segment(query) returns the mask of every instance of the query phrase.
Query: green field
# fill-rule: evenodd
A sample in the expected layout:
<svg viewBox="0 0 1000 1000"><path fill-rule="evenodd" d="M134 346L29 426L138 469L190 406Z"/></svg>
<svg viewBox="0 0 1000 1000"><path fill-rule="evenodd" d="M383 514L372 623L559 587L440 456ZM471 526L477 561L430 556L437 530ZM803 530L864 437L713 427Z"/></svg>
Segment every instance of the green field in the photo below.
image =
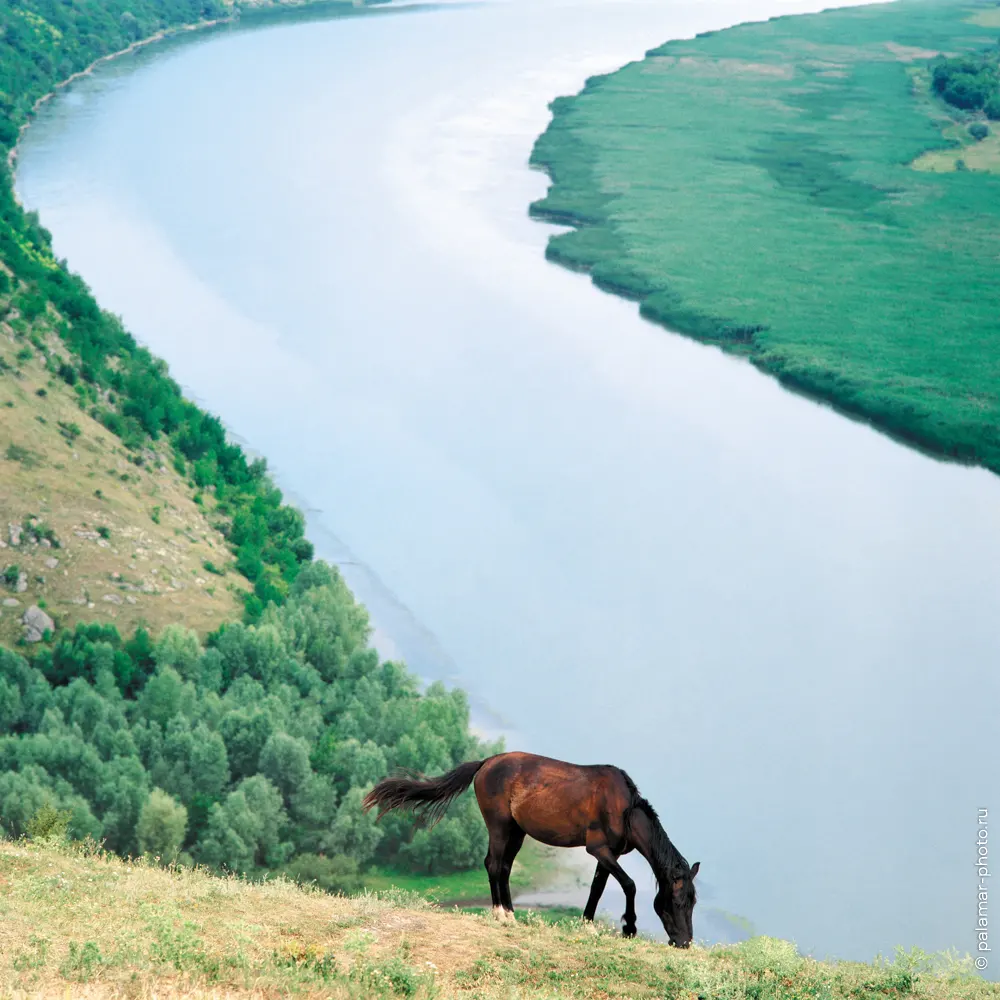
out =
<svg viewBox="0 0 1000 1000"><path fill-rule="evenodd" d="M531 207L534 215L576 227L550 240L549 259L590 272L598 285L640 301L643 316L740 355L787 384L926 450L1000 471L1000 163L993 134L979 150L966 127L984 116L947 106L930 88L932 63L939 54L984 53L1000 39L1000 10L995 3L904 0L897 3L770 20L663 45L613 74L591 79L579 95L554 101L552 124L536 144L531 162L549 172L553 182L547 197Z"/></svg>

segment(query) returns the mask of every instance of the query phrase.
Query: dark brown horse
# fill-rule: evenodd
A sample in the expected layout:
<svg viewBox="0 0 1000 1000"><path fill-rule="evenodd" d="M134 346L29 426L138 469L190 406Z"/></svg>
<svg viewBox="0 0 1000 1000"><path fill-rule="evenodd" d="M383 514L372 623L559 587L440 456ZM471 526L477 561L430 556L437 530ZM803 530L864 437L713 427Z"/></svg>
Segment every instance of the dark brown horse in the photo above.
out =
<svg viewBox="0 0 1000 1000"><path fill-rule="evenodd" d="M495 913L505 918L514 916L509 884L512 865L526 835L551 846L584 847L598 862L584 916L592 921L609 875L615 876L627 898L622 931L627 938L636 935L635 884L618 862L620 856L636 849L650 864L659 886L653 905L673 946L687 948L693 939L692 913L697 898L693 882L701 863L690 866L670 841L655 812L626 773L613 765L581 766L524 753L514 752L465 763L435 780L412 775L393 775L378 783L364 800L365 811L378 806L380 816L393 809L408 809L435 823L441 818L451 802L474 782L478 802L489 832L489 848L485 861Z"/></svg>

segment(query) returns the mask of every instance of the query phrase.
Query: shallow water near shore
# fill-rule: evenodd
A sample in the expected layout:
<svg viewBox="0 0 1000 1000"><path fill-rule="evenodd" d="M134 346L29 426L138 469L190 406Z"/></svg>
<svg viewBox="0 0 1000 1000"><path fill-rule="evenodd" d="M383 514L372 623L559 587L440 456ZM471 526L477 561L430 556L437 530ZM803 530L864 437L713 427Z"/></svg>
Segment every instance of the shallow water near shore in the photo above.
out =
<svg viewBox="0 0 1000 1000"><path fill-rule="evenodd" d="M271 23L265 30L218 30L109 63L46 105L26 135L19 158L18 193L52 232L56 249L188 389L270 464L287 493L309 512L311 536L371 607L381 649L404 656L421 675L465 686L483 729L507 732L509 746L582 762L616 762L631 774L688 860L703 862L696 936L724 940L755 931L790 938L819 955L866 958L897 945L973 950L977 810L995 802L1000 648L1000 480L984 471L936 462L781 388L744 363L640 321L636 309L543 260L548 228L526 218L547 180L525 166L534 138L548 122L547 102L669 38L820 5L775 2L678 4L637 0L510 0ZM649 870L626 858L640 885L640 929L655 930ZM620 914L621 892L609 886L607 907ZM582 906L586 888L558 897Z"/></svg>

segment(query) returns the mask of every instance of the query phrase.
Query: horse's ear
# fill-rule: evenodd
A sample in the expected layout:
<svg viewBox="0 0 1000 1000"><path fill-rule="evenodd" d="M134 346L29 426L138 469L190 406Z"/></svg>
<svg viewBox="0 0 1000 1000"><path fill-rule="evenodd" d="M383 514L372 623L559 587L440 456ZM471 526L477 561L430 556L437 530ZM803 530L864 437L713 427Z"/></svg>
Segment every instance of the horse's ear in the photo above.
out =
<svg viewBox="0 0 1000 1000"><path fill-rule="evenodd" d="M700 860L691 867L690 874L692 879L697 875L700 869Z"/></svg>

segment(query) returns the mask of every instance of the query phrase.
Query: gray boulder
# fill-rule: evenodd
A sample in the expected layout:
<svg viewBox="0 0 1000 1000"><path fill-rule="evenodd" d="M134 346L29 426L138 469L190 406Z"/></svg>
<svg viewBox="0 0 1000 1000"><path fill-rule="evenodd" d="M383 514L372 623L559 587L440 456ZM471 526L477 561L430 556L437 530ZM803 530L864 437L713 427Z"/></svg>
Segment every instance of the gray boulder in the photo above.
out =
<svg viewBox="0 0 1000 1000"><path fill-rule="evenodd" d="M29 643L41 641L46 631L52 632L55 628L55 624L52 618L36 605L32 605L23 614L21 620L24 627L24 640Z"/></svg>

